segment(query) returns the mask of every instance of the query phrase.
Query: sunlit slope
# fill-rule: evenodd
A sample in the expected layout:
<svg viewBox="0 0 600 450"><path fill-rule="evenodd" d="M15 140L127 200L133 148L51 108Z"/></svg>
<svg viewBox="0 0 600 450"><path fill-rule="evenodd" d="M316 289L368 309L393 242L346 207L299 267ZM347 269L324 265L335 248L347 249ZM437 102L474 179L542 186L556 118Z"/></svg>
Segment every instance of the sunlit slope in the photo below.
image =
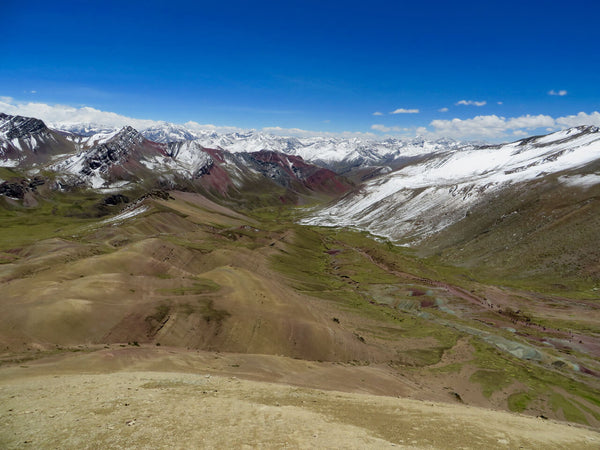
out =
<svg viewBox="0 0 600 450"><path fill-rule="evenodd" d="M401 242L417 242L461 221L469 213L471 208L485 202L493 202L495 198L526 187L526 182L542 182L548 176L571 170L558 180L562 185L585 187L597 184L600 180L596 172L596 165L600 157L600 130L596 127L578 127L540 137L534 137L508 144L452 150L435 153L408 163L405 167L370 180L360 189L333 204L318 210L303 222L316 225L357 227Z"/></svg>
<svg viewBox="0 0 600 450"><path fill-rule="evenodd" d="M119 351L104 351L87 358L82 357L56 361L56 365L32 366L26 368L0 369L0 399L5 407L0 413L4 425L0 431L0 444L5 448L21 448L24 442L39 448L70 447L128 447L150 442L153 448L198 447L225 448L250 446L255 447L343 448L354 449L399 447L404 448L550 448L595 449L600 442L600 435L595 431L556 422L466 406L417 401L410 399L318 390L286 385L245 380L229 376L215 376L200 357L165 352L151 361L129 351L129 358L124 358ZM136 366L135 370L105 372L106 363L117 360ZM212 364L220 364L224 358L211 356ZM175 373L167 370L175 367L190 373Z"/></svg>
<svg viewBox="0 0 600 450"><path fill-rule="evenodd" d="M351 332L334 328L335 322L310 308L314 300L300 294L283 282L269 267L270 244L282 237L278 234L255 228L255 221L213 203L199 195L175 193L172 200L147 199L125 214L88 227L75 239L47 239L21 249L9 249L15 259L1 267L4 284L2 328L3 341L11 348L35 345L45 348L54 344L75 345L80 343L141 342L238 352L282 354L310 359L368 359L369 352Z"/></svg>
<svg viewBox="0 0 600 450"><path fill-rule="evenodd" d="M493 280L533 287L538 290L564 293L591 298L596 297L600 281L600 195L600 184L587 184L577 182L590 176L571 171L541 180L519 184L471 207L464 219L444 229L420 243L419 248L422 255L435 256L447 264L458 265L471 268L475 273ZM587 166L587 172L593 171L593 167ZM600 163L595 163L596 168L600 168ZM572 184L565 186L565 180Z"/></svg>
<svg viewBox="0 0 600 450"><path fill-rule="evenodd" d="M193 354L202 351L246 356L227 365L247 377L277 373L282 380L309 386L396 395L504 409L593 425L600 423L598 339L593 330L600 318L590 302L570 303L529 292L518 292L474 282L460 273L447 273L445 268L416 258L404 249L378 242L361 233L294 225L295 209L285 206L256 209L249 216L217 204L201 195L174 191L145 195L101 219L52 218L43 205L11 220L6 230L11 239L2 239L0 343L2 362L10 365L60 353L98 349L172 349ZM583 318L569 335L563 322L552 322L552 327L542 328L557 310L548 307L555 303L562 314ZM39 233L40 240L19 240L17 231L31 228ZM80 205L83 211L97 208L91 198ZM281 366L279 355L299 364ZM65 205L72 194L64 194Z"/></svg>
<svg viewBox="0 0 600 450"><path fill-rule="evenodd" d="M528 285L537 289L584 294L599 286L600 270L598 266L600 242L597 231L600 224L600 130L596 127L578 127L539 137L534 137L507 144L439 153L411 162L401 169L370 179L360 189L325 207L316 209L301 222L305 224L359 228L418 249L421 255L441 257L443 263L472 268L474 275L500 282L504 280L526 280Z"/></svg>

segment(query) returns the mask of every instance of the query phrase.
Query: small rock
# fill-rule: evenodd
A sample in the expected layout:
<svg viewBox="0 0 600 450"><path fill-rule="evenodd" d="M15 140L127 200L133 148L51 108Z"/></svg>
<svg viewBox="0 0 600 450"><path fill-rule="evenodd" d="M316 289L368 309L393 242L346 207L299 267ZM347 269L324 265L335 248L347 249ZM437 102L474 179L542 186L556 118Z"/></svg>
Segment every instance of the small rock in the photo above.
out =
<svg viewBox="0 0 600 450"><path fill-rule="evenodd" d="M126 422L126 425L131 426L135 425L136 424L136 420L134 419L132 420L130 420Z"/></svg>
<svg viewBox="0 0 600 450"><path fill-rule="evenodd" d="M464 403L461 396L456 392L452 392L451 394L455 399L461 403Z"/></svg>

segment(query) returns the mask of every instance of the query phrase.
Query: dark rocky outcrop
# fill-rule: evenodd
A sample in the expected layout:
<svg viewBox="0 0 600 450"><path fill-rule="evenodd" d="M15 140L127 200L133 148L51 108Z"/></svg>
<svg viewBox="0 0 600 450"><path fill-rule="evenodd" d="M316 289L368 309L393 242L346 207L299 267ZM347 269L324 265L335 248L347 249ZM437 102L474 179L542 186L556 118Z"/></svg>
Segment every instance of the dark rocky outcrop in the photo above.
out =
<svg viewBox="0 0 600 450"><path fill-rule="evenodd" d="M115 206L120 204L129 203L129 200L130 201L128 197L122 194L116 194L105 197L103 200L103 205Z"/></svg>

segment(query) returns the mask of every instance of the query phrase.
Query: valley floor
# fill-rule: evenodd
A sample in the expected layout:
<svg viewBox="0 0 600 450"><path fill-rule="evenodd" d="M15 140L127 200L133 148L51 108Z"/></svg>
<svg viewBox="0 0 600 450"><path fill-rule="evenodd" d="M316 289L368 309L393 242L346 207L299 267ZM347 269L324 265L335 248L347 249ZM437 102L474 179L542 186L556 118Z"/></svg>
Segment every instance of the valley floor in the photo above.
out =
<svg viewBox="0 0 600 450"><path fill-rule="evenodd" d="M343 365L309 362L274 356L212 353L177 349L113 345L94 352L65 354L0 369L0 446L7 448L294 448L565 448L573 449L599 448L600 434L592 430L544 419L456 404L446 404L365 393L412 389L373 368L364 368L360 375Z"/></svg>
<svg viewBox="0 0 600 450"><path fill-rule="evenodd" d="M301 226L296 223L297 209L282 205L235 211L195 193L174 191L145 194L125 207L115 207L107 219L81 214L95 210L99 197L92 193L63 193L31 209L12 206L3 212L0 251L0 448L65 448L278 447L361 448L391 446L447 448L598 448L600 419L600 304L594 293L572 297L488 283L463 270L420 259L407 250L352 230Z"/></svg>

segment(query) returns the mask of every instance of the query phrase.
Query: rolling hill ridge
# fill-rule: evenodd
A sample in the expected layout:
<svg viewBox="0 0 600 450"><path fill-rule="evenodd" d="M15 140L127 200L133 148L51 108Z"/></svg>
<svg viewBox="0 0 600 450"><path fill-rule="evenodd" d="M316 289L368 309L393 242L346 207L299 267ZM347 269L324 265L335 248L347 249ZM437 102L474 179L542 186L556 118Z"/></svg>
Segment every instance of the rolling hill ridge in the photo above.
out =
<svg viewBox="0 0 600 450"><path fill-rule="evenodd" d="M35 119L2 116L0 200L3 230L0 240L0 283L2 287L0 330L1 363L8 371L74 359L74 368L91 353L94 367L122 368L141 360L139 367L178 371L185 367L268 381L286 380L300 386L413 398L505 410L597 427L600 422L600 353L597 250L598 128L582 127L498 146L437 147L397 153L352 167L351 180L299 156L268 149L246 152L204 147L199 139L156 143L131 127L85 136L51 129Z"/></svg>

